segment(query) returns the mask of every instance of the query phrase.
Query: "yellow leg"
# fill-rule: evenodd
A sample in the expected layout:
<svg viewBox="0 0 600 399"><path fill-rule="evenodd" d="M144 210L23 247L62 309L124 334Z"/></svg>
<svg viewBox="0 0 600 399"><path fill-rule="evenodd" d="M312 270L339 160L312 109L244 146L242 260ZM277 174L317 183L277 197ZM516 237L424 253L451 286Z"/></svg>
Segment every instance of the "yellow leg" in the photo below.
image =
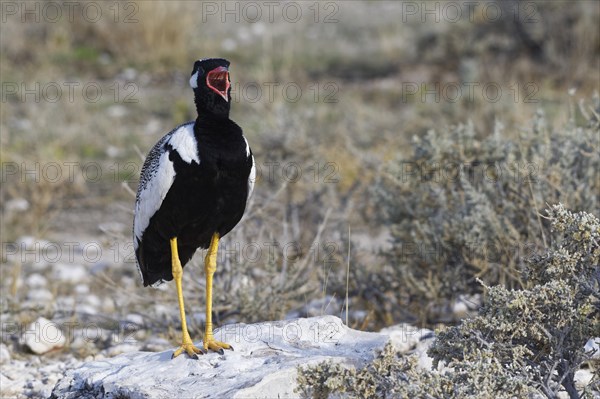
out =
<svg viewBox="0 0 600 399"><path fill-rule="evenodd" d="M212 350L222 354L224 353L223 349L229 349L233 350L232 346L226 343L215 340L213 335L212 314L212 286L213 276L216 269L217 254L218 250L219 234L215 232L211 239L211 241L205 260L206 286L206 326L203 345L205 350Z"/></svg>
<svg viewBox="0 0 600 399"><path fill-rule="evenodd" d="M172 238L170 242L172 258L172 273L175 280L177 291L180 313L182 328L182 345L173 353L172 358L175 358L185 351L190 357L197 359L197 353L204 353L203 350L194 346L189 334L187 327L182 289L182 282L183 270L178 255L177 238Z"/></svg>

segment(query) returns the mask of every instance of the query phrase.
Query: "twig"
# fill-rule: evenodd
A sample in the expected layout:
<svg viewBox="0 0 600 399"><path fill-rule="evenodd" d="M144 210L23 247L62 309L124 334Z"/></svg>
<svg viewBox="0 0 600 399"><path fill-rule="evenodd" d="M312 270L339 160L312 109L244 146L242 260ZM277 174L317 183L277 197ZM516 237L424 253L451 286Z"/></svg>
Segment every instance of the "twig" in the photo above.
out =
<svg viewBox="0 0 600 399"><path fill-rule="evenodd" d="M350 267L351 245L351 227L349 224L348 229L348 251L346 277L346 284L345 303L346 307L345 318L346 326L350 325L349 324L348 310L349 306L349 273Z"/></svg>

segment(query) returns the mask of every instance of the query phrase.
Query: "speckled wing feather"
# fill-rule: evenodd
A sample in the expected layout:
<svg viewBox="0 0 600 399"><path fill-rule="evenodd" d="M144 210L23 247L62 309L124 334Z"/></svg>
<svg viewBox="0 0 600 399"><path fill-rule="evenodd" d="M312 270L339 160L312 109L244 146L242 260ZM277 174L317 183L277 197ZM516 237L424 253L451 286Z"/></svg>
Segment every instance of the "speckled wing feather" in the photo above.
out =
<svg viewBox="0 0 600 399"><path fill-rule="evenodd" d="M188 163L195 162L199 164L199 160L196 141L193 134L193 121L179 126L160 139L150 151L142 167L140 182L136 196L135 212L133 225L134 249L136 253L143 238L143 233L148 226L152 217L159 209L174 181L176 173L174 165L170 158L170 150L177 151L181 158ZM139 258L137 264L139 270L143 265L139 265Z"/></svg>

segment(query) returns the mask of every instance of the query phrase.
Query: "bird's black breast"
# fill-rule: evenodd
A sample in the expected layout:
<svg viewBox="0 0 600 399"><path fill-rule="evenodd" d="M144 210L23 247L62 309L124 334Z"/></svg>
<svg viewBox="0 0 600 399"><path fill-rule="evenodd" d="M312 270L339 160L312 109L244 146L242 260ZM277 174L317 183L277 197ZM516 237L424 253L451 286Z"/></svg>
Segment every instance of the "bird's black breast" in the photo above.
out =
<svg viewBox="0 0 600 399"><path fill-rule="evenodd" d="M190 260L197 248L208 248L212 235L217 232L221 237L226 235L242 218L246 205L248 194L248 180L252 165L252 157L248 154L245 140L239 127L232 122L226 126L195 128L195 136L197 141L199 164L195 162L187 163L175 148L166 143L165 150L169 152L169 159L173 164L175 175L173 182L159 209L152 217L144 233L138 250L145 264L143 268L148 271L148 278L144 277L144 283L153 284L152 280L171 280L171 258L169 240L176 236L178 240L179 256L183 266Z"/></svg>

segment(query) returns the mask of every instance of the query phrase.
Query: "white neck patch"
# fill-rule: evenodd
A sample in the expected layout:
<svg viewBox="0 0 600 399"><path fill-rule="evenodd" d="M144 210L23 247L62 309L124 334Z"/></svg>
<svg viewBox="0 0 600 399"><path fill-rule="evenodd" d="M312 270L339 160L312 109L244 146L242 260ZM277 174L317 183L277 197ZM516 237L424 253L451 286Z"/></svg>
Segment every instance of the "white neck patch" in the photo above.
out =
<svg viewBox="0 0 600 399"><path fill-rule="evenodd" d="M198 71L196 71L191 77L189 81L190 86L194 89L196 89L198 86L197 81L198 83Z"/></svg>
<svg viewBox="0 0 600 399"><path fill-rule="evenodd" d="M197 141L194 135L193 127L195 123L188 123L181 126L174 132L168 140L168 142L179 155L183 161L189 164L193 161L200 165L200 161L198 153Z"/></svg>

